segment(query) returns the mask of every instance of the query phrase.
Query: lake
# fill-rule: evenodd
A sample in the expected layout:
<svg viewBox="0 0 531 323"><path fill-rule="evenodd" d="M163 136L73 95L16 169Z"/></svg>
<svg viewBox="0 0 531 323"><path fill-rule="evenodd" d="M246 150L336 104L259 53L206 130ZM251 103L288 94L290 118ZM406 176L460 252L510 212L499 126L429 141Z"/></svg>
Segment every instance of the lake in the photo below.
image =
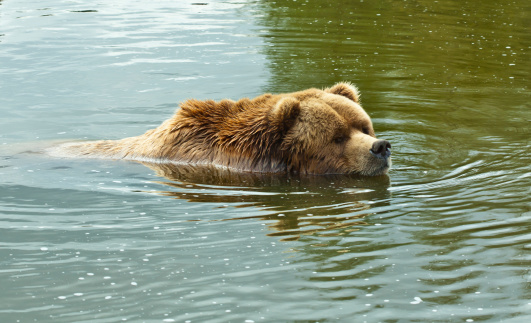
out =
<svg viewBox="0 0 531 323"><path fill-rule="evenodd" d="M158 1L0 0L0 305L0 322L531 322L531 121L530 5L528 1L351 1L298 0ZM359 86L363 106L372 118L377 137L391 141L394 166L386 177L265 175L236 173L225 170L107 160L53 158L41 152L44 146L72 140L117 139L141 134L169 118L183 101L190 98L220 100L327 87L344 80Z"/></svg>

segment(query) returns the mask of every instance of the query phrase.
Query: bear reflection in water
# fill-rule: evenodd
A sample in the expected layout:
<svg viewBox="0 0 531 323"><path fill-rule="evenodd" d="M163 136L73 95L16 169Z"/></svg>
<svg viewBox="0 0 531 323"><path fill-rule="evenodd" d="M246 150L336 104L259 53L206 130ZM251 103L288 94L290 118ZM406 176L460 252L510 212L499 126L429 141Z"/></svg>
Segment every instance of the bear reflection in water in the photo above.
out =
<svg viewBox="0 0 531 323"><path fill-rule="evenodd" d="M174 163L196 165L216 165L240 172L299 174L353 174L373 176L386 174L391 165L391 146L388 141L376 139L371 119L361 106L357 88L349 83L339 83L323 90L312 89L286 94L265 94L252 99L214 101L210 100L188 100L181 104L175 115L156 128L142 135L119 140L67 143L50 150L51 154L63 157L80 157L122 159L162 163Z"/></svg>
<svg viewBox="0 0 531 323"><path fill-rule="evenodd" d="M192 202L218 204L220 208L229 206L238 209L234 212L220 212L215 214L223 214L224 218L206 217L197 218L197 221L224 221L256 218L265 221L272 232L267 235L281 237L281 240L297 240L303 235L313 234L326 235L342 235L352 231L359 230L359 226L368 225L364 218L374 214L370 207L383 206L387 204L390 196L388 189L390 182L389 176L368 177L353 175L299 175L243 173L210 166L193 166L153 163L142 163L155 171L157 175L169 179L158 183L169 186L169 189L156 192L156 193ZM252 215L247 216L240 208L253 207ZM371 205L360 201L372 201Z"/></svg>

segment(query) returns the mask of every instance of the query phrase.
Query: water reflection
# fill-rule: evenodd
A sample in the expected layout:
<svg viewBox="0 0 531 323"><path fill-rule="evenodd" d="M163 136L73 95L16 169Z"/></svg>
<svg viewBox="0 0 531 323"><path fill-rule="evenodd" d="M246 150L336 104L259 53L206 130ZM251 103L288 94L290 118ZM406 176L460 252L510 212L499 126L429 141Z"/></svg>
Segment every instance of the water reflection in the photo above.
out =
<svg viewBox="0 0 531 323"><path fill-rule="evenodd" d="M522 68L528 64L526 49L529 44L529 37L520 33L526 31L527 15L522 8L527 6L524 1L515 1L502 6L496 1L486 1L479 5L473 2L451 1L436 2L430 1L399 2L393 1L353 1L343 0L331 2L325 0L297 1L296 0L261 1L260 8L265 14L260 22L269 28L261 34L270 46L266 47L266 53L270 61L269 66L273 74L270 87L290 90L302 85L310 86L331 84L343 79L361 82L362 88L378 89L380 93L407 84L402 90L412 94L411 85L451 90L454 86L480 88L510 83L524 85L527 74ZM426 91L414 95L426 100ZM439 96L438 92L431 92L430 95ZM305 75L303 79L295 76Z"/></svg>
<svg viewBox="0 0 531 323"><path fill-rule="evenodd" d="M142 163L155 171L158 176L163 176L171 181L159 181L173 189L157 193L179 199L183 199L192 202L217 204L221 207L232 206L239 208L255 207L268 212L252 212L249 216L208 220L223 221L256 218L267 222L270 229L274 231L270 236L281 236L285 240L297 240L301 235L317 233L342 235L346 232L358 230L356 226L367 224L362 220L372 212L370 206L366 201L381 201L386 204L390 196L388 189L390 181L388 176L372 177L364 177L344 175L300 176L280 174L266 174L240 173L218 168L205 166L198 167L169 164L156 164Z"/></svg>

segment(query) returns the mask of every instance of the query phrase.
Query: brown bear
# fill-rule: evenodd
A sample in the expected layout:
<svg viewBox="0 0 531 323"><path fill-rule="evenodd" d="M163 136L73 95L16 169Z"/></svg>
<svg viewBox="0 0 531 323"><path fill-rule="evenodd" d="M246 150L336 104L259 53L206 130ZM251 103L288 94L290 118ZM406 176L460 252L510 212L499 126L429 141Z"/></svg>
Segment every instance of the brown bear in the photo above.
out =
<svg viewBox="0 0 531 323"><path fill-rule="evenodd" d="M214 165L245 172L274 173L382 175L390 169L390 142L376 139L370 118L360 105L358 89L349 83L339 83L323 90L313 88L298 92L283 94L265 94L252 99L245 98L235 102L227 99L217 102L210 100L202 101L193 99L185 101L175 115L156 128L148 131L142 135L118 140L106 140L90 142L67 143L55 148L52 152L55 156L123 159L149 162L200 165Z"/></svg>

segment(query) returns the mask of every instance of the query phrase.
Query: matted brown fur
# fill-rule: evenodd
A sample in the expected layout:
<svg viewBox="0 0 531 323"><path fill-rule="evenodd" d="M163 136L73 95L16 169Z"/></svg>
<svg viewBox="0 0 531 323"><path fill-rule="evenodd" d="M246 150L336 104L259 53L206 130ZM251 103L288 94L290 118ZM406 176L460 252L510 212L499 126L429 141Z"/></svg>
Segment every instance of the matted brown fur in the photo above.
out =
<svg viewBox="0 0 531 323"><path fill-rule="evenodd" d="M352 84L339 83L324 90L312 89L286 94L265 94L253 99L242 99L238 101L224 100L217 102L210 100L203 101L192 99L184 102L174 116L164 122L158 127L139 136L116 140L106 140L91 142L68 143L54 148L51 152L55 156L121 159L166 163L211 164L247 172L273 173L284 172L313 174L342 173L354 173L364 175L380 175L386 173L390 166L390 158L377 158L369 151L376 139L370 118L360 105L358 91Z"/></svg>

